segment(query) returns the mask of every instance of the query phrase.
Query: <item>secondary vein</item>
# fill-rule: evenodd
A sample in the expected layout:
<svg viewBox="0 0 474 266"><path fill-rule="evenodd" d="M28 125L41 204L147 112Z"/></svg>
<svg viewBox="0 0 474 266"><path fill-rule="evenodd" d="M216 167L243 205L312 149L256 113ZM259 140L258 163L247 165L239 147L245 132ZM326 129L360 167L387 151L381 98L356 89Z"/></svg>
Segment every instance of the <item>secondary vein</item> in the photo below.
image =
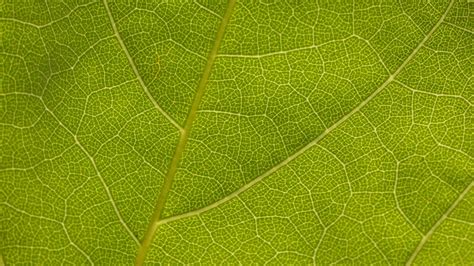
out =
<svg viewBox="0 0 474 266"><path fill-rule="evenodd" d="M433 226L426 234L421 240L413 253L407 262L406 265L412 265L414 261L426 242L428 242L428 241L436 230L448 217L456 207L464 198L474 186L474 182L471 182L468 186L447 210Z"/></svg>
<svg viewBox="0 0 474 266"><path fill-rule="evenodd" d="M179 141L174 154L157 201L154 213L146 231L137 255L135 265L143 265L145 259L154 237L159 224L160 218L166 202L167 197L171 188L173 180L176 174L183 152L188 141L189 135L194 121L197 115L198 108L205 92L211 72L213 66L228 23L231 17L236 1L237 0L229 0L226 11L218 29L213 47L208 56L206 65L201 78L184 127L180 135Z"/></svg>
<svg viewBox="0 0 474 266"><path fill-rule="evenodd" d="M194 210L189 212L166 218L160 221L159 224L164 224L170 222L197 215L215 208L236 197L264 179L266 177L274 173L284 166L298 157L306 151L317 144L330 133L351 117L353 115L359 111L381 92L385 88L386 88L414 57L445 19L455 0L452 0L444 13L433 27L401 65L388 77L386 81L361 103L331 126L324 131L316 138L306 145L261 175L257 177L250 182L240 188L222 199L202 208Z"/></svg>
<svg viewBox="0 0 474 266"><path fill-rule="evenodd" d="M90 161L103 187L117 217L120 223L133 240L138 246L140 244L133 232L132 232L123 218L119 210L110 190L102 175L97 166L96 162L94 158L79 140L76 134L66 126L46 104L41 96L39 96L27 93L16 93L19 94L31 96L39 99L45 109L56 121L56 122L72 136L74 140L74 144L77 145Z"/></svg>
<svg viewBox="0 0 474 266"><path fill-rule="evenodd" d="M161 108L161 107L155 99L151 94L148 88L145 84L139 73L137 68L124 43L119 33L107 2L107 0L103 0L103 3L107 12L114 34L120 46L124 52L129 63L133 71L145 93L156 109L175 127L180 131L184 130L165 110Z"/></svg>

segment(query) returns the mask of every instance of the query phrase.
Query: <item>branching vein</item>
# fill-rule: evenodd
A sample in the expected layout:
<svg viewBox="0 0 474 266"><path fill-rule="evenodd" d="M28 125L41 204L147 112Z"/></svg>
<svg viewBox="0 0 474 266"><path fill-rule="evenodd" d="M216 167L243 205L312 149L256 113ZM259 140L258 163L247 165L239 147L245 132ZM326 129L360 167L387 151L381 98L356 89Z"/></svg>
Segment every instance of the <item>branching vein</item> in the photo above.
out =
<svg viewBox="0 0 474 266"><path fill-rule="evenodd" d="M205 207L186 213L170 217L159 221L159 224L162 224L197 215L215 208L231 200L255 185L264 179L277 171L298 157L306 151L317 144L331 132L337 128L356 113L358 112L380 93L383 89L387 87L404 68L414 57L441 24L447 15L452 6L455 1L452 0L444 13L438 21L407 58L387 79L382 85L378 88L367 98L356 107L327 129L316 138L305 146L298 150L287 158L250 182L243 186L239 189L218 201Z"/></svg>
<svg viewBox="0 0 474 266"><path fill-rule="evenodd" d="M175 127L182 132L183 129L178 122L173 119L157 102L144 82L140 74L139 73L137 68L121 37L117 28L109 7L107 1L108 0L103 0L103 2L107 12L112 28L120 46L124 52L131 67L139 82L145 93L150 100L158 111Z"/></svg>

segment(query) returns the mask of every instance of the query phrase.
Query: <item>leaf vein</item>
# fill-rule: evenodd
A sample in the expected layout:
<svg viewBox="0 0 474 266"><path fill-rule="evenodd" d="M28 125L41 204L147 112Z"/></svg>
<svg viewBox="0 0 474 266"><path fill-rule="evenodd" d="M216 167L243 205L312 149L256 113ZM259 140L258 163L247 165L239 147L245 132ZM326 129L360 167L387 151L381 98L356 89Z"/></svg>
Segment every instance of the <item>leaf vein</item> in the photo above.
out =
<svg viewBox="0 0 474 266"><path fill-rule="evenodd" d="M152 243L161 218L161 214L163 210L176 173L183 153L188 140L193 123L197 116L200 103L204 95L214 62L217 57L218 51L225 32L226 27L232 15L236 0L229 0L226 11L217 31L214 43L212 48L208 55L207 62L202 75L193 101L186 120L184 128L180 132L180 137L174 154L166 175L164 183L158 197L153 215L144 236L137 254L135 265L143 265L148 251Z"/></svg>
<svg viewBox="0 0 474 266"><path fill-rule="evenodd" d="M423 237L419 243L415 250L410 257L407 262L406 265L412 265L417 256L422 249L423 247L428 241L434 233L438 227L442 224L444 220L446 220L451 213L456 207L464 198L474 186L474 182L471 182L467 187L461 194L446 211L431 228Z"/></svg>
<svg viewBox="0 0 474 266"><path fill-rule="evenodd" d="M150 90L147 87L138 71L138 70L123 41L117 28L109 7L107 3L107 0L103 0L103 3L107 12L107 14L115 36L121 48L125 54L128 61L142 88L149 99L153 104L156 109L175 127L180 131L184 130L183 129L176 120L175 120L162 108L151 94Z"/></svg>
<svg viewBox="0 0 474 266"><path fill-rule="evenodd" d="M451 0L446 10L437 22L401 65L388 77L386 81L369 96L351 111L324 131L315 139L273 167L232 193L218 201L215 202L205 207L181 214L165 218L158 222L159 225L182 219L200 214L215 208L238 196L261 181L266 177L269 176L298 157L306 151L317 144L331 132L337 128L356 113L358 112L382 91L386 87L387 87L404 68L414 57L441 24L447 15L455 0Z"/></svg>

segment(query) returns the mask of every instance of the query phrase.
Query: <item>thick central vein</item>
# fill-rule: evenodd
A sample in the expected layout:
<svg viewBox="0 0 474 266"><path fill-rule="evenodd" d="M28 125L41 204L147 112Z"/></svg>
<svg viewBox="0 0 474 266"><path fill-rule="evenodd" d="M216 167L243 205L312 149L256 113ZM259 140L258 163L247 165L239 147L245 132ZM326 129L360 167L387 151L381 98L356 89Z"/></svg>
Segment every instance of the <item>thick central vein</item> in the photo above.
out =
<svg viewBox="0 0 474 266"><path fill-rule="evenodd" d="M199 83L197 91L183 129L181 132L180 138L166 176L156 204L155 210L143 239L136 258L136 265L142 265L155 235L165 204L180 162L186 145L188 140L193 123L197 115L197 111L205 91L211 72L213 66L228 23L232 14L236 0L229 0L225 14L218 29L213 47L208 56L206 65Z"/></svg>

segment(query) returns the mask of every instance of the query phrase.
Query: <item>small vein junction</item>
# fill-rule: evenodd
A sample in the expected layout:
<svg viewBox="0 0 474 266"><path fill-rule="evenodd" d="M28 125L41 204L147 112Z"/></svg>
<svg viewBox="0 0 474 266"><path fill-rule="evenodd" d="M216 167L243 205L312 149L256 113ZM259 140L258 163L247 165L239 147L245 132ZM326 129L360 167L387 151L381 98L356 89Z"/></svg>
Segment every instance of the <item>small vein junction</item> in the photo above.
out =
<svg viewBox="0 0 474 266"><path fill-rule="evenodd" d="M113 29L114 33L121 48L124 52L131 67L139 82L145 93L150 100L158 111L175 127L182 133L183 129L177 121L176 121L166 112L162 108L151 94L149 89L147 87L138 71L138 70L123 41L117 28L109 7L107 1L108 0L103 0L103 3L106 9L110 23Z"/></svg>

